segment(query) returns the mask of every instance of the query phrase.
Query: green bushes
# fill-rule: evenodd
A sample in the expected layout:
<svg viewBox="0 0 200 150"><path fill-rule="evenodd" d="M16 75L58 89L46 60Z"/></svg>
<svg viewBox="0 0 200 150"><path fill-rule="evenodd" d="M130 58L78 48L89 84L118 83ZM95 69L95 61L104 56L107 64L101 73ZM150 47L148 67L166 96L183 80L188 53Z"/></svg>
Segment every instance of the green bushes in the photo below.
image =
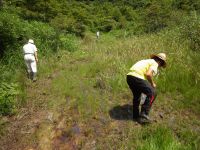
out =
<svg viewBox="0 0 200 150"><path fill-rule="evenodd" d="M183 22L182 29L181 27L182 33L182 38L188 41L189 43L190 49L196 51L200 51L200 17L198 17L195 11L193 15L192 13L192 17L187 17Z"/></svg>
<svg viewBox="0 0 200 150"><path fill-rule="evenodd" d="M59 15L57 16L53 19L51 21L52 26L60 31L64 33L71 34L75 34L77 36L84 37L84 33L86 29L84 25L83 26L82 22L77 21L74 17L72 17L64 15Z"/></svg>
<svg viewBox="0 0 200 150"><path fill-rule="evenodd" d="M188 11L192 11L196 10L200 12L200 1L198 0L174 0L173 2L173 6L179 9L185 10Z"/></svg>
<svg viewBox="0 0 200 150"><path fill-rule="evenodd" d="M199 113L199 97L200 95L198 91L200 86L200 76L199 72L200 68L200 62L198 61L200 57L199 51L192 51L190 47L192 46L190 42L187 42L188 38L185 33L187 31L183 28L177 28L179 29L170 30L169 32L157 34L162 40L163 41L159 41L165 43L164 49L168 50L167 54L168 60L167 59L168 64L166 69L165 70L163 74L161 71L161 75L158 79L159 91L166 93L165 92L169 93L173 95L173 97L177 97L180 93L183 97L179 99L179 104L183 104L184 108L188 108L188 107L192 108L192 110Z"/></svg>
<svg viewBox="0 0 200 150"><path fill-rule="evenodd" d="M71 35L66 35L68 36L64 35L60 35L60 38L59 38L61 45L62 48L70 52L74 52L74 51L78 50L79 46L79 42L78 44L77 39L75 36Z"/></svg>
<svg viewBox="0 0 200 150"><path fill-rule="evenodd" d="M14 14L7 10L2 10L0 17L0 57L1 55L0 62L1 62L0 66L0 70L1 74L0 77L1 81L0 94L0 114L6 115L11 113L15 110L16 106L19 102L16 101L15 97L17 96L17 92L19 92L21 87L16 85L17 75L16 74L21 71L21 68L25 68L23 57L22 50L23 45L27 42L29 38L32 38L35 42L39 52L40 57L49 55L55 52L59 49L65 49L69 51L74 51L78 48L78 44L75 41L75 37L69 36L60 35L54 28L49 25L45 23L34 21L29 22L22 19L18 16Z"/></svg>
<svg viewBox="0 0 200 150"><path fill-rule="evenodd" d="M26 26L24 27L28 34L26 37L33 38L35 41L36 45L40 51L39 53L45 55L50 54L48 53L56 52L58 49L59 38L59 34L55 31L56 30L47 24L45 24L40 22L34 21L29 23L27 22L26 21Z"/></svg>
<svg viewBox="0 0 200 150"><path fill-rule="evenodd" d="M11 54L15 55L15 58L19 59L21 59L16 57L16 53L18 55L23 52L22 51L22 46L27 42L29 38L33 38L34 39L37 46L37 47L42 49L41 53L45 54L49 52L48 51L57 49L57 42L58 36L56 32L53 28L46 24L34 21L32 22L28 22L21 19L16 15L11 13L5 12L1 12L0 21L0 43L2 43L1 50L1 56L5 55L9 55Z"/></svg>
<svg viewBox="0 0 200 150"><path fill-rule="evenodd" d="M21 35L23 31L20 34L20 29L22 25L19 18L15 15L10 14L5 12L1 12L0 19L0 34L1 52L1 56L3 56L5 52L12 50L13 47L16 47L16 45L21 38L22 38Z"/></svg>
<svg viewBox="0 0 200 150"><path fill-rule="evenodd" d="M53 0L37 1L27 0L22 3L21 3L16 6L19 6L23 8L21 14L22 17L28 20L35 20L39 21L48 22L57 14L57 11L59 11L59 2L58 4L57 0Z"/></svg>
<svg viewBox="0 0 200 150"><path fill-rule="evenodd" d="M13 83L9 84L4 82L1 82L0 87L0 115L6 115L14 113L17 105L17 102L15 98L19 95L18 85Z"/></svg>
<svg viewBox="0 0 200 150"><path fill-rule="evenodd" d="M158 31L168 26L168 22L169 22L171 16L170 15L171 8L170 6L171 4L166 1L162 0L163 1L155 2L155 1L148 5L148 7L146 7L145 12L143 12L145 23L144 21L145 31L149 33Z"/></svg>
<svg viewBox="0 0 200 150"><path fill-rule="evenodd" d="M25 43L27 43L28 39L31 38L34 40L36 45L39 50L39 55L45 55L53 53L51 52L56 52L59 48L62 49L66 47L66 39L70 40L66 36L64 41L63 39L66 32L63 33L60 39L60 31L57 30L47 24L41 22L33 21L31 22L25 21L20 18L16 15L8 12L1 12L0 21L0 39L1 47L0 45L1 53L2 58L4 55L4 63L7 64L11 61L11 65L14 62L18 62L18 64L23 64L18 60L22 60L22 48ZM73 22L73 21L70 23L70 19L66 24L66 30L71 30L70 34L71 33L79 34L79 36L84 33L83 32L82 27L78 27L78 25L74 27ZM65 25L61 25L60 21L56 21L55 27L56 26L60 25L58 28L62 29ZM71 43L71 46L70 51L74 51L72 47L73 43Z"/></svg>
<svg viewBox="0 0 200 150"><path fill-rule="evenodd" d="M152 1L148 0L120 1L101 1L103 2L95 1L60 1L56 0L36 1L22 1L18 2L12 1L11 5L19 8L18 14L22 17L27 20L34 20L49 23L62 32L73 34L84 37L85 33L87 30L95 32L98 30L105 32L109 32L113 30L120 29L127 29L137 35L139 29L139 34L147 32L150 33L159 31L164 28L171 26L171 22L177 23L175 19L173 19L177 16L171 13L176 11L177 15L180 12L187 12L193 10L199 11L200 5L197 0L188 1L178 0L170 0Z"/></svg>

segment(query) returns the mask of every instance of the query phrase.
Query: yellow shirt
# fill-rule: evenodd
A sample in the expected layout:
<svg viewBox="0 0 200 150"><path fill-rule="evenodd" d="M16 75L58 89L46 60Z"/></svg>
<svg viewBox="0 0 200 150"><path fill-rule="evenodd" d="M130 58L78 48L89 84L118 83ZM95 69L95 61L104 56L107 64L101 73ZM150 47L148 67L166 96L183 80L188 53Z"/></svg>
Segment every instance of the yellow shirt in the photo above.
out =
<svg viewBox="0 0 200 150"><path fill-rule="evenodd" d="M153 59L145 59L147 60L143 60L139 61L130 68L130 72L126 75L130 75L141 79L147 80L146 75L145 75L147 71L151 68L153 71L153 73L154 77L157 73L158 63Z"/></svg>

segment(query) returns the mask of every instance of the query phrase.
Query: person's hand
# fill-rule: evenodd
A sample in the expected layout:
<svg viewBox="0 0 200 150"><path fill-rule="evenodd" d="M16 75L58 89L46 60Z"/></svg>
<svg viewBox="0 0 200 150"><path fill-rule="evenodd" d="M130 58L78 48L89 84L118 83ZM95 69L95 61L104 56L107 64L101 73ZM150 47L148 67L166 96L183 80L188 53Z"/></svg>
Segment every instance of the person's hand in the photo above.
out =
<svg viewBox="0 0 200 150"><path fill-rule="evenodd" d="M154 83L153 82L152 87L156 88L156 84Z"/></svg>

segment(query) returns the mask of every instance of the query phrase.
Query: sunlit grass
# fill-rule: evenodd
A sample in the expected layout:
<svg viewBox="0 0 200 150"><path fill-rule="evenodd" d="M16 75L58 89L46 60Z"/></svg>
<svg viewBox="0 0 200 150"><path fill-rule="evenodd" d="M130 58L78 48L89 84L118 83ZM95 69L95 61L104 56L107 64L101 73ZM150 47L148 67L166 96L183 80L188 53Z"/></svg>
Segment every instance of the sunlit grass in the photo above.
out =
<svg viewBox="0 0 200 150"><path fill-rule="evenodd" d="M166 31L165 33L138 37L122 38L117 38L108 34L104 35L97 41L90 33L87 38L82 40L78 51L70 52L61 50L53 55L41 57L38 66L38 84L47 84L44 89L40 89L40 92L46 95L45 103L47 103L47 109L55 114L63 112L66 121L78 124L82 127L81 129L89 136L84 140L82 144L90 139L95 140L97 149L152 149L164 149L168 150L189 149L194 149L198 147L199 135L192 130L193 126L188 122L192 121L189 118L184 122L186 127L182 124L183 117L180 112L184 110L192 113L196 112L199 113L199 105L198 100L199 94L198 90L199 80L195 78L193 72L200 71L194 67L190 67L193 63L193 59L189 61L185 61L189 50L186 45L180 43L178 38L174 36L171 32ZM122 106L128 104L132 104L132 96L126 82L126 75L133 64L139 60L149 58L149 54L163 52L167 53L168 59L168 64L166 69L162 69L159 76L155 78L158 88L159 94L151 112L151 116L155 117L159 116L159 112L164 113L164 119L158 118L159 122L149 126L145 127L137 125L130 119L124 120L118 120L113 118L109 113L117 106ZM194 122L194 118L193 123L198 126L199 122ZM190 133L190 139L186 133ZM197 138L194 142L191 140Z"/></svg>

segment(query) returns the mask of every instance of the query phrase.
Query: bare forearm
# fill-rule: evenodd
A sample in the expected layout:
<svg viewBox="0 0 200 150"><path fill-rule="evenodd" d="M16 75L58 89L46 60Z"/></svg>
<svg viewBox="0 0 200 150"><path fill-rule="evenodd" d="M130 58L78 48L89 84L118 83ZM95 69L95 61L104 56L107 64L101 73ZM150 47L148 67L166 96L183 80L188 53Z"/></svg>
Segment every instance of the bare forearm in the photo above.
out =
<svg viewBox="0 0 200 150"><path fill-rule="evenodd" d="M34 54L36 61L38 61L38 56L36 51Z"/></svg>
<svg viewBox="0 0 200 150"><path fill-rule="evenodd" d="M153 80L153 70L151 69L149 69L146 74L147 79L150 83L152 86L153 87L154 87L155 89L156 85Z"/></svg>
<svg viewBox="0 0 200 150"><path fill-rule="evenodd" d="M147 76L147 79L150 83L152 86L154 83L154 82L151 76Z"/></svg>

